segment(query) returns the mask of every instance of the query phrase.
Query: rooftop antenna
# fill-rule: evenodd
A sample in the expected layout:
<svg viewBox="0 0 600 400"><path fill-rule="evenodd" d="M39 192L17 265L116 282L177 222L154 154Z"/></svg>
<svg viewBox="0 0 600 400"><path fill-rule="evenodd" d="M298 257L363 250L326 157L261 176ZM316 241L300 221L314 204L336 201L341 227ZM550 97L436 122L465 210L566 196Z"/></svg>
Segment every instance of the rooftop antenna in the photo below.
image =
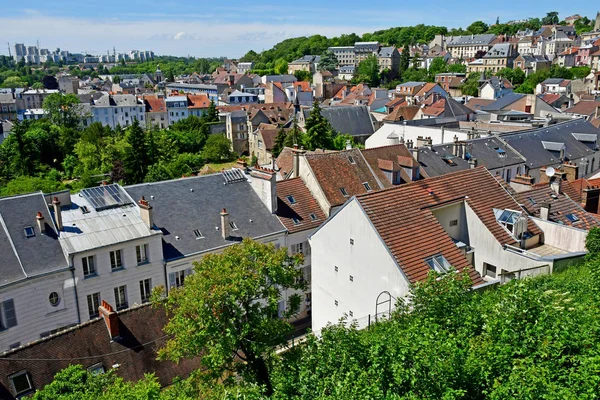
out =
<svg viewBox="0 0 600 400"><path fill-rule="evenodd" d="M554 168L552 167L548 167L545 172L547 176L547 177L552 178L555 174L556 172Z"/></svg>

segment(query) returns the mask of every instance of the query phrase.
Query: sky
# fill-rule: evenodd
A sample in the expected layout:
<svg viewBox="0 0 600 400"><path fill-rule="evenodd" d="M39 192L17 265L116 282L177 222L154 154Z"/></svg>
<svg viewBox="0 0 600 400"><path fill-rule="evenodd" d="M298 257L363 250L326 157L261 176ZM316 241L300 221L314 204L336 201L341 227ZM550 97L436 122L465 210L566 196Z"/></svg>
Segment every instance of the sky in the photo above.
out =
<svg viewBox="0 0 600 400"><path fill-rule="evenodd" d="M558 11L561 18L577 13L594 19L600 5L594 0L579 0L573 8L564 0L529 1L519 0L488 1L476 0L436 0L401 2L379 1L376 8L372 2L361 0L330 1L316 0L279 1L205 0L147 0L143 1L111 0L96 1L50 0L29 0L23 3L13 1L3 5L0 17L0 41L0 54L8 54L8 44L23 43L33 46L39 39L41 48L68 50L73 53L103 54L115 47L117 52L127 52L132 49L153 51L158 55L206 57L240 57L250 49L260 52L287 38L320 34L330 37L345 33L363 33L395 26L407 26L419 24L464 28L477 19L492 25L498 16L501 21L543 16L548 11Z"/></svg>

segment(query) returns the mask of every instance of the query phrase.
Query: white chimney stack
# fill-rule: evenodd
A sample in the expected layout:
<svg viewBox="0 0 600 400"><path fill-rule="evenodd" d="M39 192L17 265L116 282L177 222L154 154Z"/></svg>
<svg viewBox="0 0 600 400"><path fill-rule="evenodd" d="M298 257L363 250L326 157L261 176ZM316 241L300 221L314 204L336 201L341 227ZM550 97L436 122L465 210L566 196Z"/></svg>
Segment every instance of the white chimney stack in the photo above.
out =
<svg viewBox="0 0 600 400"><path fill-rule="evenodd" d="M37 212L36 216L36 220L40 233L45 233L45 226L44 217L41 212Z"/></svg>
<svg viewBox="0 0 600 400"><path fill-rule="evenodd" d="M57 197L54 197L52 202L54 210L55 217L57 228L60 231L64 230L63 229L63 224L62 219L61 204Z"/></svg>
<svg viewBox="0 0 600 400"><path fill-rule="evenodd" d="M223 239L227 240L229 237L229 214L225 208L223 208L220 214L221 218L221 232Z"/></svg>

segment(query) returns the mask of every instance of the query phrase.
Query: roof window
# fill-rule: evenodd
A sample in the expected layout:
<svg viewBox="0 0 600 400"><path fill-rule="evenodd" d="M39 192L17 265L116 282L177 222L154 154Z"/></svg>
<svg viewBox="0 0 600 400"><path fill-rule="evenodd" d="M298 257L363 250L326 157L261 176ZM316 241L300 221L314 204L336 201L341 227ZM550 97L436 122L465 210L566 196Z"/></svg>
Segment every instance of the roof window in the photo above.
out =
<svg viewBox="0 0 600 400"><path fill-rule="evenodd" d="M344 197L348 197L349 195L345 188L344 187L340 187L340 191Z"/></svg>
<svg viewBox="0 0 600 400"><path fill-rule="evenodd" d="M200 239L204 238L203 234L202 233L199 229L194 229L196 230L193 230L194 235L196 239Z"/></svg>
<svg viewBox="0 0 600 400"><path fill-rule="evenodd" d="M295 199L292 195L288 195L287 197L286 195L286 198L289 202L291 204L296 204L296 200Z"/></svg>
<svg viewBox="0 0 600 400"><path fill-rule="evenodd" d="M364 182L363 185L366 191L367 190L368 192L372 191L372 190L368 182Z"/></svg>
<svg viewBox="0 0 600 400"><path fill-rule="evenodd" d="M575 214L571 213L572 214L567 214L566 217L569 221L574 222L578 222L580 220Z"/></svg>
<svg viewBox="0 0 600 400"><path fill-rule="evenodd" d="M35 235L35 231L33 227L32 226L28 226L24 228L25 235L27 238L34 237Z"/></svg>
<svg viewBox="0 0 600 400"><path fill-rule="evenodd" d="M425 259L425 261L429 266L431 269L439 273L446 273L451 269L451 265L450 264L443 255L439 254L441 255L436 255L429 258Z"/></svg>
<svg viewBox="0 0 600 400"><path fill-rule="evenodd" d="M83 206L79 207L79 208L83 214L86 214L90 212L88 208L86 207L88 206Z"/></svg>
<svg viewBox="0 0 600 400"><path fill-rule="evenodd" d="M230 221L229 224L232 230L233 229L234 231L238 230L238 228L234 221Z"/></svg>
<svg viewBox="0 0 600 400"><path fill-rule="evenodd" d="M292 218L294 225L298 225L300 224L300 220L296 217L294 217Z"/></svg>
<svg viewBox="0 0 600 400"><path fill-rule="evenodd" d="M311 213L310 216L311 220L314 221L318 220L317 216L315 215L317 214Z"/></svg>
<svg viewBox="0 0 600 400"><path fill-rule="evenodd" d="M356 164L356 163L352 156L348 156L348 159L351 164Z"/></svg>

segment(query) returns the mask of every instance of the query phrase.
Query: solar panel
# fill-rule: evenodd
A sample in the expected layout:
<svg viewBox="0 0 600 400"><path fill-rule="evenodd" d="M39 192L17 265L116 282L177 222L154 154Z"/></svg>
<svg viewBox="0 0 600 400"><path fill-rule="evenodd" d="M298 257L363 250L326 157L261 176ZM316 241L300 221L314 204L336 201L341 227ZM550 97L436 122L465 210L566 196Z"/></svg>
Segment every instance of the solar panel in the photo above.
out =
<svg viewBox="0 0 600 400"><path fill-rule="evenodd" d="M246 178L241 170L237 169L232 169L230 170L226 170L222 171L223 176L225 180L226 184L238 182L246 181Z"/></svg>
<svg viewBox="0 0 600 400"><path fill-rule="evenodd" d="M110 185L105 185L98 187L87 188L82 190L83 197L93 206L96 211L98 211L130 204L131 202L120 186L116 184L112 184Z"/></svg>

